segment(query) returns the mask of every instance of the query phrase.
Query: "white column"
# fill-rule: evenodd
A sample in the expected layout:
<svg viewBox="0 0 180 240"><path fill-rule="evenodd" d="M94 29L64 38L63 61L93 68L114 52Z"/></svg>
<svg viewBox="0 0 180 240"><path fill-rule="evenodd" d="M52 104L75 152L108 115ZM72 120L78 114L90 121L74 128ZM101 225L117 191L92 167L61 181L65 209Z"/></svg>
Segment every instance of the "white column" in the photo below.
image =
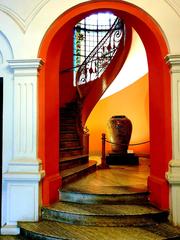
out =
<svg viewBox="0 0 180 240"><path fill-rule="evenodd" d="M40 193L41 192L40 185L41 180L44 175L42 168L41 161L37 157L37 80L39 68L40 68L43 62L39 59L21 59L19 60L9 60L8 63L14 74L14 117L13 121L14 125L13 127L14 131L13 140L13 159L9 163L7 172L3 174L3 186L5 197L3 201L3 214L6 220L6 224L1 231L2 234L19 234L19 229L16 222L21 221L37 221L39 217L39 208L41 204Z"/></svg>
<svg viewBox="0 0 180 240"><path fill-rule="evenodd" d="M167 64L169 64L171 73L171 78L172 84L171 82L172 93L171 91L172 97L172 159L169 164L169 169L167 174L167 178L169 182L170 186L170 221L176 226L180 226L180 172L180 55L178 54L176 55L170 55L166 56L165 61L166 59Z"/></svg>

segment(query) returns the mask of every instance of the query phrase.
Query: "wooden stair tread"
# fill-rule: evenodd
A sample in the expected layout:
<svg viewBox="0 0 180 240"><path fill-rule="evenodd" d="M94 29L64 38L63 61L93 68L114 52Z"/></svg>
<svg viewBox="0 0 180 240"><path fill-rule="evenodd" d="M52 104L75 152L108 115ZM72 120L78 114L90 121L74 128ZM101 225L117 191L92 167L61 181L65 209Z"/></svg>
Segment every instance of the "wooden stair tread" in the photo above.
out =
<svg viewBox="0 0 180 240"><path fill-rule="evenodd" d="M77 131L75 129L71 130L68 130L60 129L60 134L67 134L65 133L70 134L70 133L73 134L77 134Z"/></svg>
<svg viewBox="0 0 180 240"><path fill-rule="evenodd" d="M77 146L79 147L76 146L74 147L72 147L60 148L60 151L64 151L75 150L82 150L84 148L81 146Z"/></svg>
<svg viewBox="0 0 180 240"><path fill-rule="evenodd" d="M70 127L68 126L76 127L76 123L75 119L67 118L66 118L61 121L61 125L62 127L66 126Z"/></svg>
<svg viewBox="0 0 180 240"><path fill-rule="evenodd" d="M88 163L82 164L79 166L64 170L61 171L61 175L63 179L64 178L77 173L87 169L95 165L96 165L97 162L95 161L91 161L93 160L89 161Z"/></svg>
<svg viewBox="0 0 180 240"><path fill-rule="evenodd" d="M66 138L68 139L64 138L60 140L62 141L60 142L72 142L70 141L75 142L80 140L78 138L74 138L70 139L72 138Z"/></svg>
<svg viewBox="0 0 180 240"><path fill-rule="evenodd" d="M87 154L81 154L83 155L79 155L67 157L63 157L60 159L60 163L66 162L67 161L74 160L87 157L90 155Z"/></svg>

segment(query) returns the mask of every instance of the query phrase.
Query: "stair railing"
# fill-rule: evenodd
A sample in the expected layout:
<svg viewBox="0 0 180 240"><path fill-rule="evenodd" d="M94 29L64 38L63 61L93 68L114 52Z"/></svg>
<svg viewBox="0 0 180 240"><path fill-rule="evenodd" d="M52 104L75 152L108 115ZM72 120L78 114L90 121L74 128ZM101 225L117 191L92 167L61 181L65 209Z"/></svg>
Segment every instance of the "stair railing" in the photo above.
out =
<svg viewBox="0 0 180 240"><path fill-rule="evenodd" d="M117 50L124 35L124 23L117 17L110 29L109 29L105 35L97 45L90 53L85 59L79 68L76 74L76 85L78 93L81 99L82 97L83 99L83 93L81 90L81 85L83 85L94 80L98 79L106 69L109 64L117 51Z"/></svg>

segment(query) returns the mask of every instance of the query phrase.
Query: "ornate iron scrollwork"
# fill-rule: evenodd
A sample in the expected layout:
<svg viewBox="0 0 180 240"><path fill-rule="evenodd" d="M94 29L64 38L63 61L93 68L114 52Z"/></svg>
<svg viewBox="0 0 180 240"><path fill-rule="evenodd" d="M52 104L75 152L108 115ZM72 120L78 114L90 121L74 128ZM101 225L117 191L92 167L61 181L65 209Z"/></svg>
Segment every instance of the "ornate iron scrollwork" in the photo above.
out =
<svg viewBox="0 0 180 240"><path fill-rule="evenodd" d="M121 40L124 34L124 25L122 21L117 17L110 29L107 32L101 40L85 59L81 65L80 66L76 74L76 86L78 86L89 82L98 79L106 69L109 64L117 51L118 48ZM77 40L80 41L84 38L80 30L78 35L82 37L81 38Z"/></svg>

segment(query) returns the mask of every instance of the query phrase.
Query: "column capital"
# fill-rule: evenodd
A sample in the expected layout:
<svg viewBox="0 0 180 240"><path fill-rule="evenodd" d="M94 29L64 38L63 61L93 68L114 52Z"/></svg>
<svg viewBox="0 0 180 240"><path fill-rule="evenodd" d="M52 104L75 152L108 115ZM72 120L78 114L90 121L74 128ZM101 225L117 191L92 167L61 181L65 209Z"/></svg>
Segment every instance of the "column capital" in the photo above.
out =
<svg viewBox="0 0 180 240"><path fill-rule="evenodd" d="M166 174L166 178L170 184L176 185L180 185L180 160L171 160L169 163L169 169L167 173Z"/></svg>
<svg viewBox="0 0 180 240"><path fill-rule="evenodd" d="M180 54L168 54L165 58L165 62L170 66L171 70L171 72L176 73L180 73Z"/></svg>
<svg viewBox="0 0 180 240"><path fill-rule="evenodd" d="M44 63L42 59L40 58L36 58L38 59L16 59L6 61L8 62L10 67L13 69L20 69L35 68L37 69L41 67Z"/></svg>
<svg viewBox="0 0 180 240"><path fill-rule="evenodd" d="M9 63L9 67L14 71L14 75L17 76L30 76L37 75L38 73L38 71L44 63L42 59L38 58L36 59L18 59L8 60L7 62Z"/></svg>

